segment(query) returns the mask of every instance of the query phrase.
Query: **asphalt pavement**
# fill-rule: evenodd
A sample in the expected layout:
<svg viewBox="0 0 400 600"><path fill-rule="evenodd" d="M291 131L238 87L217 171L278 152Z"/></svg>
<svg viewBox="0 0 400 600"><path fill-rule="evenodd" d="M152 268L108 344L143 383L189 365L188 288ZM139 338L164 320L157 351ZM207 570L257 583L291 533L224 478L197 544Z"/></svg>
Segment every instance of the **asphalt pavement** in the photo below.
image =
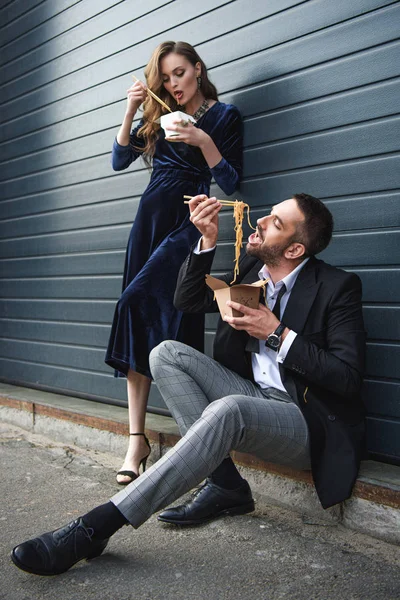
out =
<svg viewBox="0 0 400 600"><path fill-rule="evenodd" d="M108 499L120 488L114 482L115 472L122 461L114 456L65 445L0 422L1 503L0 508L0 600L17 600L275 600L279 599L302 600L388 600L400 598L400 548L335 525L329 525L281 508L259 505L252 515L223 518L203 526L189 529L160 524L154 516L137 531L127 525L113 536L104 554L91 562L82 561L65 574L54 577L42 577L26 574L15 567L10 560L10 551L14 545L39 534L59 527Z"/></svg>

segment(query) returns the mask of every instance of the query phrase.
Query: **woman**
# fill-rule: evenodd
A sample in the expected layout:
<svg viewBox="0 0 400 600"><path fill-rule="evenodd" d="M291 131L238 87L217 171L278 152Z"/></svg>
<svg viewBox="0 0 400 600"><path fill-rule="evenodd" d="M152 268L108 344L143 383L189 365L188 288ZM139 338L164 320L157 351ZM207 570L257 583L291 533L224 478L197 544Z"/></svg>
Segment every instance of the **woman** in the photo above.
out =
<svg viewBox="0 0 400 600"><path fill-rule="evenodd" d="M167 140L158 123L159 116L168 112L147 93L147 87L138 81L127 90L126 114L113 146L112 165L114 170L125 169L140 156L153 168L150 182L142 196L127 246L122 294L116 308L105 362L127 378L130 435L128 451L116 481L124 486L137 478L141 464L145 468L150 446L144 432L145 416L151 381L148 360L149 352L164 339L177 339L202 351L204 322L202 316L184 315L173 307L173 298L178 271L190 248L199 238L198 230L190 223L188 207L184 204L183 195L208 194L212 176L225 194L232 194L238 187L242 165L242 125L239 112L234 106L219 103L215 86L208 79L206 67L193 47L186 43L169 41L158 45L144 71L148 87L174 111L181 110L193 116L195 124L178 121L170 127L175 133L173 140ZM136 128L131 132L132 122L139 107L143 102L143 116Z"/></svg>

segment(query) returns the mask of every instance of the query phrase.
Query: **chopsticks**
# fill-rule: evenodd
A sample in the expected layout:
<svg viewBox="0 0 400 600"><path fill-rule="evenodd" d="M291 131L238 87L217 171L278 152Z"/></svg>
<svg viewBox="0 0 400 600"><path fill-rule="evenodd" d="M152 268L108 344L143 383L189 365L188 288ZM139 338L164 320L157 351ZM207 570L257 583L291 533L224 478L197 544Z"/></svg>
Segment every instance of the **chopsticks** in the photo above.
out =
<svg viewBox="0 0 400 600"><path fill-rule="evenodd" d="M170 112L173 112L171 108L164 102L153 92L148 88L146 88L147 93L151 96L165 108ZM136 82L140 81L132 74L132 77L135 82Z"/></svg>
<svg viewBox="0 0 400 600"><path fill-rule="evenodd" d="M236 206L239 201L220 200L216 200L219 202L224 205L229 206ZM183 197L188 200L184 201L185 204L189 204L189 200L193 198L193 196L184 195Z"/></svg>
<svg viewBox="0 0 400 600"><path fill-rule="evenodd" d="M256 230L256 228L252 226L250 219L250 208L248 204L237 200L233 201L225 200L216 200L224 206L234 207L234 217L237 213L236 212L237 210L242 211L242 215L246 209L247 213L247 218L248 224L251 229ZM185 204L189 204L189 201L194 197L187 195L182 196L186 199L184 202Z"/></svg>

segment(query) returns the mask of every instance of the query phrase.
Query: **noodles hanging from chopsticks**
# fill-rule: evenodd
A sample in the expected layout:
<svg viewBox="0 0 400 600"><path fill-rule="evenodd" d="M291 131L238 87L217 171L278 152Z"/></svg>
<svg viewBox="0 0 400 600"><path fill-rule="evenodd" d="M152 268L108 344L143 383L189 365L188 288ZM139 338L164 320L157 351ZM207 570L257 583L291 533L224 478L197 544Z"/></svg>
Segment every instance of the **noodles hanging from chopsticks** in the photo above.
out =
<svg viewBox="0 0 400 600"><path fill-rule="evenodd" d="M239 273L239 266L240 254L243 242L243 221L245 208L247 211L247 221L251 229L256 230L252 225L250 219L250 206L242 201L234 200L236 201L218 200L223 205L233 207L233 217L235 221L234 230L236 235L235 244L234 273L234 277L230 285L234 284ZM191 196L183 196L187 199L191 199Z"/></svg>

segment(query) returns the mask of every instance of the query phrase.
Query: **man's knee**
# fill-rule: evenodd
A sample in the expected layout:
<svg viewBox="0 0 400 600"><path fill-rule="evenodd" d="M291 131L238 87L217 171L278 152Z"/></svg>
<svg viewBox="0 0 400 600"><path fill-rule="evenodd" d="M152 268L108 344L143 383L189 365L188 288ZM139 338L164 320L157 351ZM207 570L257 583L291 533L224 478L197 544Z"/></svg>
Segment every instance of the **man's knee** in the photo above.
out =
<svg viewBox="0 0 400 600"><path fill-rule="evenodd" d="M213 415L220 419L224 419L228 417L241 418L242 413L243 397L239 395L229 395L212 402L206 407L203 413L203 416Z"/></svg>
<svg viewBox="0 0 400 600"><path fill-rule="evenodd" d="M160 364L174 364L174 357L176 354L178 347L182 343L171 340L167 340L162 342L151 351L149 357L150 367L151 371Z"/></svg>

